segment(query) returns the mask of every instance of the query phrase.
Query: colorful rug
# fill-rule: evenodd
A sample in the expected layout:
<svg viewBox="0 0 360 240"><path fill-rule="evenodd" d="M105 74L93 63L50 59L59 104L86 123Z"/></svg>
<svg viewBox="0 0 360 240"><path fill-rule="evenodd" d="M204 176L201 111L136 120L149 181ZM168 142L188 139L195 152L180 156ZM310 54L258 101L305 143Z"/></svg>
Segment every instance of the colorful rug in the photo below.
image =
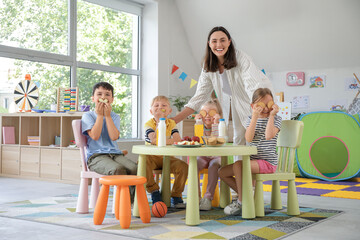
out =
<svg viewBox="0 0 360 240"><path fill-rule="evenodd" d="M360 181L342 181L334 182L324 181L316 179L302 178L296 178L295 182L296 184L297 194L318 196L327 197L345 198L354 199L360 199ZM280 181L280 187L282 193L287 193L287 181ZM271 192L271 187L272 181L264 181L264 191Z"/></svg>
<svg viewBox="0 0 360 240"><path fill-rule="evenodd" d="M8 203L0 206L0 216L59 225L75 228L101 232L141 239L253 239L275 239L284 237L340 214L340 211L326 209L304 208L300 208L301 214L298 216L287 216L285 207L281 210L271 210L267 205L265 211L265 217L248 220L242 219L241 216L225 216L221 208L216 208L210 211L201 211L201 218L199 226L187 226L185 223L185 210L176 210L170 208L168 214L163 218L158 218L152 217L151 222L147 224L143 224L139 218L132 218L130 229L121 229L119 223L110 212L107 213L102 225L95 226L93 223L93 211L91 210L89 214L75 214L75 210L77 195L66 195L62 196ZM111 209L111 198L107 209Z"/></svg>

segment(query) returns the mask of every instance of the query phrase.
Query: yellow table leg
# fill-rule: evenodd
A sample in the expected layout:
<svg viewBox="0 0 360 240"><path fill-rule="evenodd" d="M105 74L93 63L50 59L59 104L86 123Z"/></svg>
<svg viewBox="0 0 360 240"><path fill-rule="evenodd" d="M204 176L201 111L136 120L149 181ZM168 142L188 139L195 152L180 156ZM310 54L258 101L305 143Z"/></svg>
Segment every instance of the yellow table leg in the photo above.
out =
<svg viewBox="0 0 360 240"><path fill-rule="evenodd" d="M200 223L199 201L198 188L198 179L197 164L197 160L196 156L190 156L189 159L188 181L187 193L186 212L186 224L189 225L199 225Z"/></svg>
<svg viewBox="0 0 360 240"><path fill-rule="evenodd" d="M230 189L228 185L224 182L221 179L220 184L220 206L221 208L225 208L227 205L231 203L230 194ZM221 165L222 167L227 165L228 163L228 157L226 156L222 156L221 159Z"/></svg>
<svg viewBox="0 0 360 240"><path fill-rule="evenodd" d="M243 159L243 165L242 174L243 172L242 181L242 206L242 218L249 219L251 219L255 218L255 211L253 194L252 187L252 179L250 163L250 156L245 156L244 154Z"/></svg>
<svg viewBox="0 0 360 240"><path fill-rule="evenodd" d="M163 202L165 203L167 207L170 207L171 205L170 199L171 195L171 191L170 172L170 161L169 156L164 156L163 159L163 163L161 181L161 193Z"/></svg>
<svg viewBox="0 0 360 240"><path fill-rule="evenodd" d="M137 176L142 176L146 177L146 155L139 155L138 164ZM134 203L133 208L133 216L138 217L140 217L138 206L137 197L137 191L135 191ZM146 190L146 182L144 185L144 186Z"/></svg>

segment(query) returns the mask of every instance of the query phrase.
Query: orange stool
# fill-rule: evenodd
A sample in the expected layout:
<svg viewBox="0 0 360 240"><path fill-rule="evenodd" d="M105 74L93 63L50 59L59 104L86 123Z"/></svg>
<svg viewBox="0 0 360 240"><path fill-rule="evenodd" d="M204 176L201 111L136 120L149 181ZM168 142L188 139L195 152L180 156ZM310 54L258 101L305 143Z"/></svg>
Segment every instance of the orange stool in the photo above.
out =
<svg viewBox="0 0 360 240"><path fill-rule="evenodd" d="M118 186L117 187L115 199L115 217L119 220L121 228L125 229L129 228L131 220L131 206L130 197L129 186L136 185L136 190L138 205L140 217L143 223L149 223L151 219L150 209L145 190L144 185L146 182L146 178L141 176L129 175L112 175L110 176L105 176L101 177L99 181L102 185L96 204L93 219L95 225L101 225L104 219L106 212L107 205L109 192L109 187L112 185Z"/></svg>

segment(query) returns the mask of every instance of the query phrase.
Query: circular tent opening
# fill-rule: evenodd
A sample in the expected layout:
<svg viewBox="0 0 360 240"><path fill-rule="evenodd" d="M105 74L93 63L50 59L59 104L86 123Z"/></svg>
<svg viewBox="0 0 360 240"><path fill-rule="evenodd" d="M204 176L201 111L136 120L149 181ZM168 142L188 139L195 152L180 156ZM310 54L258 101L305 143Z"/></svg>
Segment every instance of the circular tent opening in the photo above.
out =
<svg viewBox="0 0 360 240"><path fill-rule="evenodd" d="M349 163L350 155L347 147L345 143L340 139L336 137L332 136L326 136L316 139L310 148L309 154L310 160L316 171L324 177L327 178L334 178L340 175L345 169Z"/></svg>

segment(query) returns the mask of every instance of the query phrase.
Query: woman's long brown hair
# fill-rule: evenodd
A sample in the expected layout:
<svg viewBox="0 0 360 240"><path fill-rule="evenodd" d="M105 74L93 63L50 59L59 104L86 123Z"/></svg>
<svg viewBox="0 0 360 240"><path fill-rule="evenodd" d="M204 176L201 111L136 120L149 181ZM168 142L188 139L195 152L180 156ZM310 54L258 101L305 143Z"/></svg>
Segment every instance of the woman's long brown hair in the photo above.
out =
<svg viewBox="0 0 360 240"><path fill-rule="evenodd" d="M234 44L229 32L223 27L222 26L219 26L215 27L210 31L208 35L205 54L203 62L203 67L206 72L216 72L219 68L219 64L217 56L213 53L209 45L210 38L213 33L219 31L225 33L229 40L231 40L228 50L224 56L224 64L223 64L225 69L230 69L237 66L236 54Z"/></svg>

